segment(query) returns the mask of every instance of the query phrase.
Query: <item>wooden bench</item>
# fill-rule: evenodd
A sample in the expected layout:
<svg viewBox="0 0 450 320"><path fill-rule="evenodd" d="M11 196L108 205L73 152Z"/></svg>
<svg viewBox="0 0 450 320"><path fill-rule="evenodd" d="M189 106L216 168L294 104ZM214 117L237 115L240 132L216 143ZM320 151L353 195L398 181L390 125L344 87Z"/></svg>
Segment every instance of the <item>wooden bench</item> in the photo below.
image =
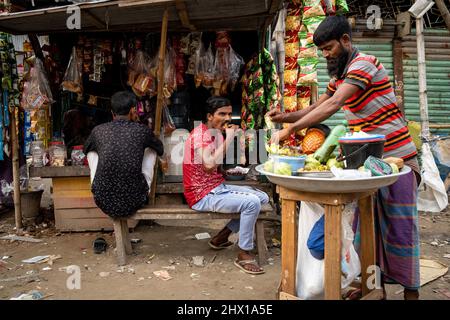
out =
<svg viewBox="0 0 450 320"><path fill-rule="evenodd" d="M114 230L116 245L118 264L120 266L125 265L127 260L127 255L132 253L132 247L129 235L127 220L156 220L165 219L169 220L190 219L202 220L213 219L236 219L240 217L240 213L225 213L199 212L192 209L185 205L180 204L178 205L166 205L146 206L139 210L132 216L122 219L113 219ZM274 210L270 203L262 206L261 211L256 224L255 230L259 264L263 265L267 264L267 247L264 234L264 221L269 220L276 221L280 221L280 217L274 214Z"/></svg>

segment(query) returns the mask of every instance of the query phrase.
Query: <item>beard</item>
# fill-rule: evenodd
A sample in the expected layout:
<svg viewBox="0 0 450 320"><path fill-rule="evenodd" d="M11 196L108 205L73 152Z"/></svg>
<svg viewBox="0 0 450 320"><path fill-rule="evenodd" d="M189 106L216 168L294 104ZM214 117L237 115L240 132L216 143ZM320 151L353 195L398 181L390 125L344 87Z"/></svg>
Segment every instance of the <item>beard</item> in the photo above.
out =
<svg viewBox="0 0 450 320"><path fill-rule="evenodd" d="M346 49L341 45L341 54L336 58L331 59L327 59L327 69L328 73L331 78L336 77L340 77L344 71L344 70L346 66L350 55L350 51Z"/></svg>

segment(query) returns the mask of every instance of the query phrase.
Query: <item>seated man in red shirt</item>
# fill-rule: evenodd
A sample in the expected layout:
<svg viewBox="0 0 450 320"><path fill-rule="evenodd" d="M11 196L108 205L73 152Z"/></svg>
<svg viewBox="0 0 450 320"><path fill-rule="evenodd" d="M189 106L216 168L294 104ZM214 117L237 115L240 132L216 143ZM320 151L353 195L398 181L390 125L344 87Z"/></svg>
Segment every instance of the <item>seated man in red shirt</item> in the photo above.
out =
<svg viewBox="0 0 450 320"><path fill-rule="evenodd" d="M254 246L254 232L255 224L261 209L261 205L268 203L269 198L264 192L248 187L229 185L224 184L225 179L218 169L230 145L233 141L238 127L230 124L232 112L230 100L220 97L210 97L207 102L206 121L194 129L186 141L183 166L183 172L184 194L189 205L194 210L206 212L235 213L240 212L240 219L232 220L208 243L213 249L223 249L233 244L227 240L232 232L239 232L239 246L240 250L234 264L246 273L255 274L265 273L250 252ZM222 133L226 131L226 138L224 139Z"/></svg>

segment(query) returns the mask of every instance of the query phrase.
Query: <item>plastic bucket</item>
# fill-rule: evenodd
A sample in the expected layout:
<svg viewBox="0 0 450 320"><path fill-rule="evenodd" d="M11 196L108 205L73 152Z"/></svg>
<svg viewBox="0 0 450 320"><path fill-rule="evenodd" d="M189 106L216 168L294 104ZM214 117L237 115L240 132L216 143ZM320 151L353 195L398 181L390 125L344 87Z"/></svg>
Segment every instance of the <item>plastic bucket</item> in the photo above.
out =
<svg viewBox="0 0 450 320"><path fill-rule="evenodd" d="M39 190L37 191L21 191L21 208L22 218L25 219L32 219L36 218L39 214L40 205L43 192L43 190Z"/></svg>
<svg viewBox="0 0 450 320"><path fill-rule="evenodd" d="M378 158L382 158L384 149L385 140L379 140L381 141L367 142L345 142L347 143L340 142L340 144L344 158L345 169L357 169L364 164L365 160L370 156L373 156Z"/></svg>

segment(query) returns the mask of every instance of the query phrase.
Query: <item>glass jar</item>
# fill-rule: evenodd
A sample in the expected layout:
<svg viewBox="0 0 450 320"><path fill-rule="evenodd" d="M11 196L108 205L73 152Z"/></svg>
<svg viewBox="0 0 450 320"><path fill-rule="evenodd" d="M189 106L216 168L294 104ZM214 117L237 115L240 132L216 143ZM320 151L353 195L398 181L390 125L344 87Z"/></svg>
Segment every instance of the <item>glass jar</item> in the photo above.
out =
<svg viewBox="0 0 450 320"><path fill-rule="evenodd" d="M54 141L50 143L49 154L50 162L50 166L59 167L61 167L65 165L65 161L67 158L67 153L66 148L63 142L61 141Z"/></svg>
<svg viewBox="0 0 450 320"><path fill-rule="evenodd" d="M85 162L85 155L83 152L83 145L78 145L73 147L71 154L72 165L75 166L84 166Z"/></svg>
<svg viewBox="0 0 450 320"><path fill-rule="evenodd" d="M42 167L45 165L44 162L44 158L45 152L44 145L42 141L33 141L32 143L31 141L30 151L32 158L32 166L35 167Z"/></svg>

